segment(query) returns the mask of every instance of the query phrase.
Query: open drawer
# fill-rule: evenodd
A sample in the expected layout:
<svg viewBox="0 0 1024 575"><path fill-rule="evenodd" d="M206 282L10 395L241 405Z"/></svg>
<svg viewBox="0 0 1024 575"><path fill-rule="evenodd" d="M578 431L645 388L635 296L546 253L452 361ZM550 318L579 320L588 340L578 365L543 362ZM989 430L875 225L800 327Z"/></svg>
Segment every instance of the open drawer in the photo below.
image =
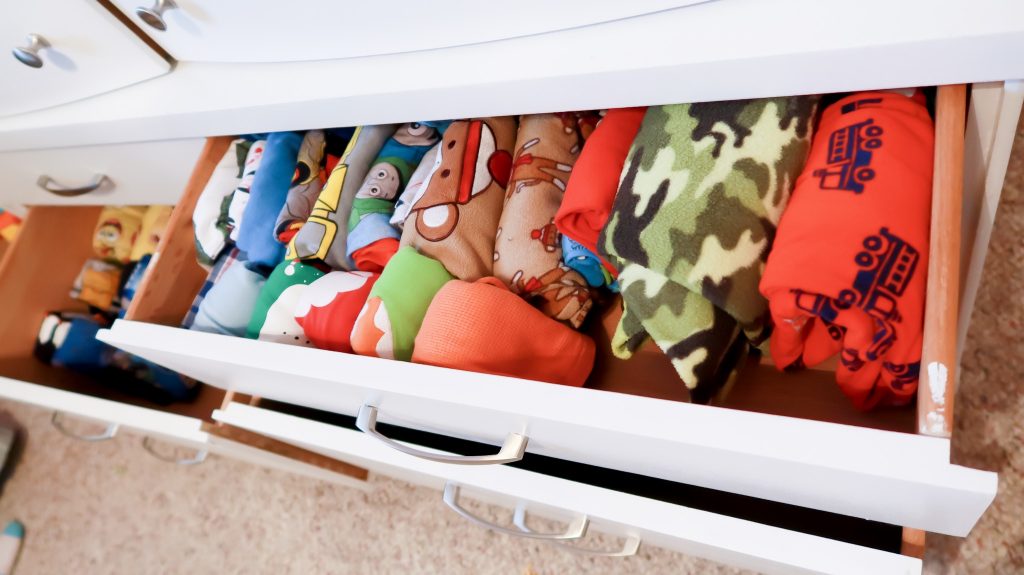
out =
<svg viewBox="0 0 1024 575"><path fill-rule="evenodd" d="M378 473L436 489L438 513L453 512L507 536L523 537L522 529L537 530L530 536L550 542L568 552L607 557L629 557L642 545L657 546L766 573L837 573L906 574L921 573L921 559L899 555L900 533L897 528L854 519L831 529L850 541L818 536L791 528L795 523L784 506L776 505L753 520L741 517L759 504L746 497L737 505L707 503L716 495L704 493L694 500L700 508L677 503L674 484L640 481L619 481L590 469L552 469L549 461L524 461L528 466L456 466L406 456L353 429L233 402L213 415L217 421L266 435L357 464ZM467 498L505 507L502 519L483 518L470 507ZM825 513L808 513L800 519L819 527L830 519ZM545 525L543 531L529 520L533 515L555 521L556 525ZM440 450L402 443L409 447L440 456L450 455ZM588 540L596 533L604 535L598 548Z"/></svg>
<svg viewBox="0 0 1024 575"><path fill-rule="evenodd" d="M961 194L964 140L964 94L953 87L939 90L936 177L924 363L940 363L922 384L918 408L861 413L853 409L835 386L833 372L812 369L799 374L780 374L770 366L752 359L724 405L713 407L685 403L686 392L662 354L649 349L627 362L602 357L586 387L575 388L188 331L139 321L120 321L100 336L104 341L219 388L355 417L370 440L411 453L396 454L409 462L433 456L391 441L374 427L377 421L497 446L492 457L447 458L444 464L454 469L515 461L523 452L907 527L965 536L996 495L996 475L950 464L950 439L956 360L956 328L969 314L958 306ZM183 278L202 277L189 252L179 267L170 266L164 252L165 276L177 279L158 289L183 290ZM1016 123L1016 113L1000 116L991 109L976 120L991 123ZM966 166L974 173L986 173L988 160L971 153ZM594 326L599 347L606 346L600 335L608 330ZM191 240L181 242L183 253L191 247ZM216 162L212 151L202 162Z"/></svg>

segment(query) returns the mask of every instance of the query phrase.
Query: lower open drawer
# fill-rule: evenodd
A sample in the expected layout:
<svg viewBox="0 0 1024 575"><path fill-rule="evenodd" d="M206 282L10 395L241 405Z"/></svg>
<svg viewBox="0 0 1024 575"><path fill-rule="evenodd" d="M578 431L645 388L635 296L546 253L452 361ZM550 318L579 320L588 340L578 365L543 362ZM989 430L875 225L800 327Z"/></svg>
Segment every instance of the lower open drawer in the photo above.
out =
<svg viewBox="0 0 1024 575"><path fill-rule="evenodd" d="M574 480L508 466L455 466L406 456L358 431L233 402L213 415L217 421L266 435L357 464L380 473L437 489L438 512L455 512L513 537L519 532L514 521L533 514L561 521L553 533L565 539L556 544L570 546L587 536L576 528L589 524L589 531L610 535L618 540L612 547L598 551L588 546L589 554L619 556L635 553L637 544L658 546L766 573L827 573L920 574L922 561L893 552L814 535L667 502L645 496L640 485L611 489L590 484L586 475ZM464 497L508 507L507 520L499 524L478 518L461 504ZM899 549L899 530L890 530L893 547ZM445 453L429 449L434 455ZM441 511L445 503L451 510Z"/></svg>

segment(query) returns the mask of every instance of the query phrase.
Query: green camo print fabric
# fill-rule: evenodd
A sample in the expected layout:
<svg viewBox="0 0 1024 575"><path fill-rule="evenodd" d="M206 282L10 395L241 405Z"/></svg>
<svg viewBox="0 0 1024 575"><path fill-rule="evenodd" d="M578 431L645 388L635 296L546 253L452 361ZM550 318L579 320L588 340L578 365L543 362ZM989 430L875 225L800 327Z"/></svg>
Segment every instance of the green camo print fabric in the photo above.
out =
<svg viewBox="0 0 1024 575"><path fill-rule="evenodd" d="M695 402L707 402L725 392L746 356L749 342L758 346L768 335L767 301L758 293L758 285L778 221L808 153L817 96L806 96L649 107L625 164L612 213L599 239L599 251L618 269L625 311L611 343L618 357L629 358L648 336L668 355Z"/></svg>

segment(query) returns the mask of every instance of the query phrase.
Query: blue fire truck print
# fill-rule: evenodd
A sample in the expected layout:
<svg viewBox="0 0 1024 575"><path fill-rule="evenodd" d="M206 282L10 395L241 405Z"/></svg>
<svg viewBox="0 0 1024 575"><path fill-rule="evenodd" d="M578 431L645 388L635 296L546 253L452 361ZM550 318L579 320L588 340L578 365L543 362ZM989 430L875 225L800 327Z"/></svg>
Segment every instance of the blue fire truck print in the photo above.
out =
<svg viewBox="0 0 1024 575"><path fill-rule="evenodd" d="M826 327L831 339L838 341L842 339L846 329L835 323L839 314L834 304L834 300L828 296L806 292L801 290L792 290L796 297L796 306L803 311L813 315L821 320Z"/></svg>
<svg viewBox="0 0 1024 575"><path fill-rule="evenodd" d="M860 269L856 275L852 289L845 289L840 292L835 303L842 310L855 305L876 320L876 333L870 346L865 355L869 362L883 357L896 340L894 325L902 320L897 307L897 299L904 293L916 270L920 257L918 250L889 231L887 227L882 227L878 235L867 236L862 243L864 249L855 256L855 262Z"/></svg>
<svg viewBox="0 0 1024 575"><path fill-rule="evenodd" d="M872 158L872 151L881 147L883 130L881 126L875 125L873 118L833 131L829 137L828 150L828 168L815 170L813 176L819 178L819 188L826 190L844 190L859 194L863 192L865 183L871 181L876 175L874 169L870 167Z"/></svg>

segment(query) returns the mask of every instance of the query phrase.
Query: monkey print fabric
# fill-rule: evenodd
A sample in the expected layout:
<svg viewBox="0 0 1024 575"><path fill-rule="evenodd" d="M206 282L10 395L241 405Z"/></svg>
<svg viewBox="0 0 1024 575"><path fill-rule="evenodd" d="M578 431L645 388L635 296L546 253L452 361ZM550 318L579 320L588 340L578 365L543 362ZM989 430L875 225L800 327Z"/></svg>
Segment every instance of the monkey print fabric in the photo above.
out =
<svg viewBox="0 0 1024 575"><path fill-rule="evenodd" d="M562 262L562 239L554 220L561 203L573 165L584 143L581 125L590 127L596 122L597 114L564 113L528 115L521 118L511 176L506 190L503 210L495 242L494 259L494 275L506 283L512 291L531 302L547 316L566 322L573 327L579 328L593 304L591 291L585 278Z"/></svg>
<svg viewBox="0 0 1024 575"><path fill-rule="evenodd" d="M934 129L921 92L909 97L895 93L866 93L850 95L825 109L807 162L783 217L759 289L769 300L775 328L771 338L771 354L779 369L813 365L839 353L837 383L857 408L908 404L915 396L920 366L929 239Z"/></svg>
<svg viewBox="0 0 1024 575"><path fill-rule="evenodd" d="M516 137L516 122L513 116L454 121L446 130L427 182L411 200L401 239L401 245L414 247L419 252L437 260L453 275L460 279L475 280L492 274L495 238L504 200L504 193L512 166L512 152Z"/></svg>

